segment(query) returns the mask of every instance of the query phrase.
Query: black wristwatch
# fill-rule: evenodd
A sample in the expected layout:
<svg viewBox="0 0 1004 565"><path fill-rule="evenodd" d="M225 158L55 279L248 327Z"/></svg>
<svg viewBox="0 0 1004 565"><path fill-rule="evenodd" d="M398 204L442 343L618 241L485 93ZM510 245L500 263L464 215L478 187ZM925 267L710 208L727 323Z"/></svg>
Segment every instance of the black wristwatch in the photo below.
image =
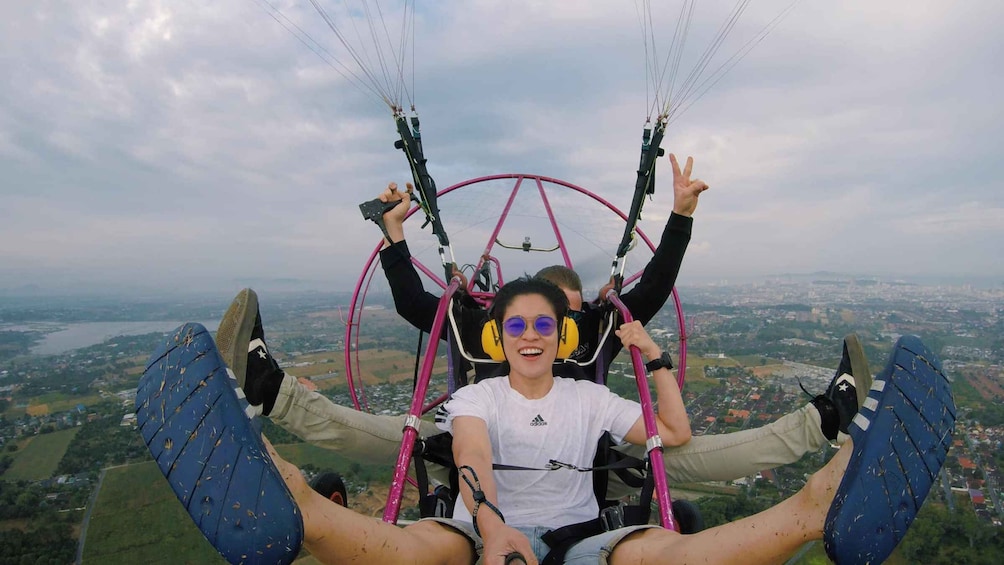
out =
<svg viewBox="0 0 1004 565"><path fill-rule="evenodd" d="M662 368L673 369L674 367L671 356L668 352L663 352L661 356L646 363L645 368L650 373Z"/></svg>

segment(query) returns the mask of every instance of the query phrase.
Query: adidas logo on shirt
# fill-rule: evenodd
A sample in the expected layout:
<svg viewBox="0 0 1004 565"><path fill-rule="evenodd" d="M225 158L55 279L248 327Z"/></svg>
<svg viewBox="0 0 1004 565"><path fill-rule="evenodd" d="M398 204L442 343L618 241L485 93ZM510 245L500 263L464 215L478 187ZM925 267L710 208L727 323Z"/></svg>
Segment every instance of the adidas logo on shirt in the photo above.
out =
<svg viewBox="0 0 1004 565"><path fill-rule="evenodd" d="M530 425L531 427L536 426L545 426L548 424L547 423L539 414L531 421Z"/></svg>

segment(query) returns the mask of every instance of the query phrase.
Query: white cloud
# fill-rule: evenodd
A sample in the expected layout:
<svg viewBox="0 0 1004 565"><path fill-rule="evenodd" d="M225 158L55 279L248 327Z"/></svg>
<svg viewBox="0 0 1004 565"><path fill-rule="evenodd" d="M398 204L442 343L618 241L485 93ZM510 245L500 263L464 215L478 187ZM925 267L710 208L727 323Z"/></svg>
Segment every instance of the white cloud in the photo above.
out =
<svg viewBox="0 0 1004 565"><path fill-rule="evenodd" d="M23 54L9 69L0 107L0 166L4 172L0 254L6 284L33 282L61 268L91 282L154 273L165 282L194 270L230 280L281 271L287 276L342 281L370 251L376 228L362 223L356 206L389 181L409 178L387 110L320 59L255 2L91 2L7 3L0 6L0 50ZM713 185L702 200L683 276L866 269L919 272L1001 272L998 247L1004 202L998 152L1004 115L996 96L1004 80L993 70L1002 41L994 26L1004 13L1004 5L988 0L952 5L936 2L801 3L751 54L672 123L663 147L696 158L695 174ZM633 187L641 130L652 95L645 85L642 39L634 2L601 0L570 3L525 0L514 2L449 2L420 5L416 24L416 93L430 167L441 188L467 178L500 172L531 172L570 180L626 209ZM343 61L340 45L308 3L288 1L274 4ZM770 0L753 4L720 54L730 55L789 2ZM693 23L684 70L701 51L724 6L701 3ZM663 159L649 215L662 218L671 207L669 162ZM661 52L668 46L677 7L653 2ZM252 260L241 248L251 243L261 252Z"/></svg>
<svg viewBox="0 0 1004 565"><path fill-rule="evenodd" d="M985 205L979 202L965 202L943 210L924 209L916 216L893 219L893 225L906 236L936 236L943 237L950 236L963 237L983 233L995 234L999 241L1004 242L1004 208Z"/></svg>

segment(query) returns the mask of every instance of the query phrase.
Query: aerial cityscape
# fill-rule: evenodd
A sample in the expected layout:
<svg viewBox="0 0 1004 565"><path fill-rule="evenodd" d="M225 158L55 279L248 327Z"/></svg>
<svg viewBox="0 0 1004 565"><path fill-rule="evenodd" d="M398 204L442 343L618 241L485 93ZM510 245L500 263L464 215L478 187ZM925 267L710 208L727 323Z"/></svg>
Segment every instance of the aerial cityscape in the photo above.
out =
<svg viewBox="0 0 1004 565"><path fill-rule="evenodd" d="M916 334L940 354L960 409L955 440L939 484L925 506L974 518L971 527L993 532L984 549L998 548L1004 511L1002 469L1004 429L1004 288L944 287L824 276L799 280L780 278L755 284L690 286L679 289L685 315L688 350L685 398L695 434L722 433L761 426L802 405L825 389L839 358L842 336L853 331L862 339L873 374L883 369L889 347L899 335ZM0 551L23 553L28 539L53 539L44 551L58 562L128 560L154 552L159 535L152 530L128 541L109 524L128 511L138 520L177 505L162 481L149 473L149 455L135 430L135 385L155 342L182 320L203 321L211 330L229 301L223 295L162 304L152 301L118 305L100 300L51 299L48 306L22 301L4 301L0 313L0 489L5 514L0 519ZM263 295L271 346L285 370L342 404L351 405L344 364L344 327L348 294ZM365 390L365 409L389 415L402 412L410 400L417 332L396 318L389 296L374 295L361 318L356 386ZM678 496L699 499L717 516L713 500L770 500L791 495L833 450L825 449L796 463L727 484L669 485ZM309 475L334 464L350 488L350 503L379 516L381 486L389 477L387 470L320 456L277 427L273 440L284 445ZM657 340L676 352L680 331L674 309L667 307L650 325ZM612 368L609 387L625 396L636 394L628 357L621 355ZM908 562L934 562L930 547L909 536L899 550ZM156 483L141 495L119 491L140 479ZM121 509L108 500L125 498L136 505ZM438 378L428 396L435 397L446 388ZM215 559L211 546L204 546L198 559Z"/></svg>
<svg viewBox="0 0 1004 565"><path fill-rule="evenodd" d="M239 459L269 476L274 460L290 460L285 479L340 477L350 510L378 518L402 485L385 461L309 443L266 417L235 423L194 392L202 412L177 409L183 439L151 440L151 396L179 391L164 380L148 388L152 354L184 323L201 323L199 360L229 333L220 319L241 287L257 290L268 336L268 376L294 375L304 387L343 406L388 416L447 399L465 362L446 345L416 331L383 274L385 241L437 292L458 272L471 280L465 306L484 306L501 284L554 263L576 267L590 300L618 279L654 291L632 305L663 352L672 352L696 447L812 411L813 448L735 480L669 484L673 499L693 501L708 528L834 491L833 514L853 518L848 529L823 526L857 553L893 565L1004 564L1004 202L999 62L1004 2L740 0L736 2L478 1L104 2L5 2L0 10L0 50L8 56L0 106L0 484L0 564L222 563L220 544L244 551L244 540L209 541L220 508L249 513L229 522L240 535L261 530L252 510L232 503L193 505L171 473L180 468L200 489L241 490L252 483L228 481ZM904 338L926 354L864 394L832 401L844 339L862 345L873 375L892 372L891 349ZM596 363L610 369L606 387L629 399L647 394L627 353L610 360L597 348ZM248 398L216 364L208 377L172 375L232 407ZM818 431L846 425L858 409L852 433L879 428L889 437L854 435L852 449L818 445ZM781 547L790 565L829 563L822 541ZM794 519L813 536L821 533L797 512L775 512L768 522L783 534ZM566 509L543 497L547 527L571 526ZM426 349L433 374L427 398L417 398L419 361ZM855 458L841 486L817 490L852 450ZM418 488L408 487L401 516L418 519ZM593 387L627 421L635 407ZM261 457L258 425L281 457ZM289 542L298 565L322 561ZM691 439L685 417L665 437ZM565 325L538 314L546 337ZM240 442L209 439L239 426ZM777 541L758 530L749 538L764 548ZM894 552L869 554L870 537ZM673 283L679 295L655 314ZM521 357L538 360L545 348L528 347ZM856 530L875 518L874 537ZM270 498L249 487L255 505ZM523 377L510 363L510 383Z"/></svg>

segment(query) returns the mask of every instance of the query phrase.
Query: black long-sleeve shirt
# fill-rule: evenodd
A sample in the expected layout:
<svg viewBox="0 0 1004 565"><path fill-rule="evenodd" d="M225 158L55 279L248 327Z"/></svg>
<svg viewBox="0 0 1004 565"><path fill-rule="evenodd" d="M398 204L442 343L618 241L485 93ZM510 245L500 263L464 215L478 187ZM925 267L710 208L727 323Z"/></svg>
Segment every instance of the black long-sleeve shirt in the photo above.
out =
<svg viewBox="0 0 1004 565"><path fill-rule="evenodd" d="M671 214L655 252L637 283L620 297L635 319L647 324L661 309L670 296L680 270L683 258L691 236L693 218ZM431 331L440 298L424 290L420 276L410 260L411 255L406 242L402 241L389 246L380 252L381 261L390 286L397 312L412 325L426 332ZM592 359L598 345L605 307L594 303L585 303L583 316L578 320L580 345L570 358L576 361ZM466 306L458 309L460 333L465 349L474 356L487 359L480 344L481 327L488 318L487 312L481 307ZM600 364L600 381L605 382L610 363L623 346L617 337L612 335L603 343L603 349L597 360ZM573 363L560 363L555 365L555 375L594 379L597 373L596 363L581 366ZM479 376L494 372L495 368L477 364Z"/></svg>

